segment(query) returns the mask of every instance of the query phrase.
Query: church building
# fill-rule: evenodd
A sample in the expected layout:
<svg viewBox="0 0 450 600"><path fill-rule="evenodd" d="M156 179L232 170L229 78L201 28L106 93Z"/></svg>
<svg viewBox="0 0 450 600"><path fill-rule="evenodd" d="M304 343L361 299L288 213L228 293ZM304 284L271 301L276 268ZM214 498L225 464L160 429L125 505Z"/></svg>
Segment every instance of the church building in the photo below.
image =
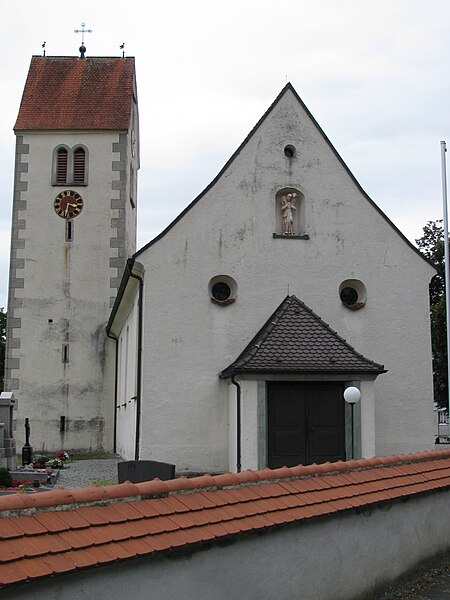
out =
<svg viewBox="0 0 450 600"><path fill-rule="evenodd" d="M17 140L8 321L7 386L17 397L18 440L24 417L30 417L33 447L45 450L114 450L126 459L151 459L175 464L178 473L240 471L418 451L433 448L432 382L428 284L435 271L363 190L290 83L286 86L212 182L164 231L136 252L137 172L139 168L139 136L136 82L132 58L33 57L15 129ZM354 407L345 403L343 393L349 385L360 389L361 400Z"/></svg>

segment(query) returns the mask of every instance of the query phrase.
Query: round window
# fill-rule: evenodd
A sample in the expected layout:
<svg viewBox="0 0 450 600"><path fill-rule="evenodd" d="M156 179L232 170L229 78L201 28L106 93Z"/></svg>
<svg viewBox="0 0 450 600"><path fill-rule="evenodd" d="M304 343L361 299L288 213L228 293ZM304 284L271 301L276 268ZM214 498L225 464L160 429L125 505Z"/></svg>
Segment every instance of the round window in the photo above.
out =
<svg viewBox="0 0 450 600"><path fill-rule="evenodd" d="M358 299L358 294L356 290L354 288L350 287L344 287L340 293L340 297L342 302L346 305L350 306L356 303Z"/></svg>
<svg viewBox="0 0 450 600"><path fill-rule="evenodd" d="M342 282L339 287L339 297L344 306L353 310L361 308L366 304L367 292L365 286L360 280L353 279L349 279Z"/></svg>
<svg viewBox="0 0 450 600"><path fill-rule="evenodd" d="M289 158L293 158L294 157L296 153L296 149L295 146L291 145L287 145L286 147L285 145L284 152L285 156Z"/></svg>
<svg viewBox="0 0 450 600"><path fill-rule="evenodd" d="M228 300L231 295L231 287L225 282L221 281L216 283L212 286L211 292L213 297L218 301L222 302Z"/></svg>
<svg viewBox="0 0 450 600"><path fill-rule="evenodd" d="M216 304L225 305L233 303L236 299L237 295L237 283L232 277L225 275L218 275L211 279L208 286L208 290L211 301Z"/></svg>

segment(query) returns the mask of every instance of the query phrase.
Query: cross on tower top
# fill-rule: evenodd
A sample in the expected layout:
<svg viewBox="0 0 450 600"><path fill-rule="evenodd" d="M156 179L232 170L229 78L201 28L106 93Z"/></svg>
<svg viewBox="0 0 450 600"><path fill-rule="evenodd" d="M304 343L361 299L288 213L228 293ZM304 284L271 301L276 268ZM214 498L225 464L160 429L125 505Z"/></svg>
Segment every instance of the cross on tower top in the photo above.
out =
<svg viewBox="0 0 450 600"><path fill-rule="evenodd" d="M80 58L85 58L86 47L84 45L84 34L87 33L91 33L94 31L90 29L85 29L86 24L83 21L81 24L81 29L76 29L75 28L74 33L81 33L82 35L82 41L81 45L79 49L80 53Z"/></svg>

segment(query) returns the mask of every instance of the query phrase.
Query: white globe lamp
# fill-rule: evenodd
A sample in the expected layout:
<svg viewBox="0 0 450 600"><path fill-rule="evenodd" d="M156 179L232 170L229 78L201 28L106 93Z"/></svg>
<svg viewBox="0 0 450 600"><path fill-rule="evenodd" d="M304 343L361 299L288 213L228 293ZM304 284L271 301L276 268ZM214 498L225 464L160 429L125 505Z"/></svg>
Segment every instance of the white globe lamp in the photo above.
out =
<svg viewBox="0 0 450 600"><path fill-rule="evenodd" d="M357 403L358 403L361 398L361 393L359 389L353 386L352 386L345 388L344 395L344 399L348 404L353 405Z"/></svg>
<svg viewBox="0 0 450 600"><path fill-rule="evenodd" d="M351 434L352 454L351 458L354 459L355 452L354 445L354 405L360 401L361 397L361 393L359 389L353 386L348 386L344 391L344 398L345 402L349 404L351 408Z"/></svg>

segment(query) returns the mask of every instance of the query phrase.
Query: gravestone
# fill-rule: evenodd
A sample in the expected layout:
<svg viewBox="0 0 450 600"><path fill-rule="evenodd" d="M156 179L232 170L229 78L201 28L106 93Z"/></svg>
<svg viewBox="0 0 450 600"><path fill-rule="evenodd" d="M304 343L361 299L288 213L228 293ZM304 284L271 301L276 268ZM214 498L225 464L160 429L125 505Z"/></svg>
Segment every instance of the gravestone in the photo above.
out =
<svg viewBox="0 0 450 600"><path fill-rule="evenodd" d="M118 478L119 484L128 481L134 483L138 483L151 480L157 478L164 480L174 479L175 475L175 465L167 463L149 460L132 460L118 463Z"/></svg>
<svg viewBox="0 0 450 600"><path fill-rule="evenodd" d="M2 392L0 395L0 466L13 470L17 467L16 443L13 434L13 412L16 402L13 392Z"/></svg>

